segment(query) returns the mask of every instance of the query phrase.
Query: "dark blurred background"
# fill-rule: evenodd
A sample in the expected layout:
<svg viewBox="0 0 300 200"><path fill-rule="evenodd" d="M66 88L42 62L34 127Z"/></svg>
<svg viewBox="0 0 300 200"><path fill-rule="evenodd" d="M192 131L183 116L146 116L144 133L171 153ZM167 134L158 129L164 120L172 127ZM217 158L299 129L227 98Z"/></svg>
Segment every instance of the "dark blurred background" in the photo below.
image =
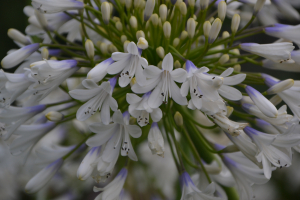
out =
<svg viewBox="0 0 300 200"><path fill-rule="evenodd" d="M256 200L300 200L300 156L296 155L293 159L294 163L292 167L279 170L278 168L273 174L271 181L265 185L261 186L255 186ZM7 36L7 32L9 28L13 28L17 29L23 33L25 32L25 29L28 23L27 20L28 20L27 16L23 13L23 9L26 5L30 5L31 0L0 0L0 61L6 55L7 51L13 48L17 48L13 41ZM252 71L268 73L281 79L292 78L296 79L300 79L300 73L291 73L278 71L274 71L268 70L258 66L248 65L244 66L243 64L242 70L247 71ZM276 40L276 39L262 34L261 35L246 39L247 42L268 43ZM228 20L224 23L230 26L230 20ZM29 197L25 195L22 199L28 199ZM294 24L296 23L291 23L285 22L288 24ZM263 90L266 88L261 88L259 89Z"/></svg>

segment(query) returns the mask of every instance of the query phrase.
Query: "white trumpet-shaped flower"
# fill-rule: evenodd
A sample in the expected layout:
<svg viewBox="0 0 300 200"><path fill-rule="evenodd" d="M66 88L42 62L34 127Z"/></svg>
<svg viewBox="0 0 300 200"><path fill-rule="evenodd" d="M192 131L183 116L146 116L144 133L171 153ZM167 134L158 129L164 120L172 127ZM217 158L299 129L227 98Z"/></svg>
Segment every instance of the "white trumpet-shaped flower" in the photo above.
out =
<svg viewBox="0 0 300 200"><path fill-rule="evenodd" d="M135 94L129 93L126 95L126 99L127 101L130 105L128 109L129 113L134 117L136 118L138 123L140 126L144 126L148 124L150 120L149 115L150 114L153 121L156 122L160 121L160 120L162 117L162 112L160 108L151 108L148 103L148 100L151 94L151 92L149 92L140 97Z"/></svg>
<svg viewBox="0 0 300 200"><path fill-rule="evenodd" d="M275 24L274 27L267 27L265 28L265 32L266 34L274 37L281 38L288 40L290 40L294 42L299 46L300 44L300 36L298 33L300 29L300 25L294 25L296 26L291 25L279 24Z"/></svg>
<svg viewBox="0 0 300 200"><path fill-rule="evenodd" d="M141 129L136 125L129 125L129 120L130 116L127 111L122 114L118 109L112 117L113 123L106 125L102 123L97 123L90 125L90 130L93 132L98 133L94 136L93 136L86 141L87 145L92 147L99 146L105 143L109 140L109 141L106 145L103 155L104 157L108 157L107 160L115 151L119 152L121 146L121 156L128 156L131 160L137 161L137 157L132 146L130 139L130 135L135 138L139 138L142 133Z"/></svg>
<svg viewBox="0 0 300 200"><path fill-rule="evenodd" d="M274 118L272 118L268 117L261 112L256 105L244 103L242 106L243 109L250 114L254 115L259 118L268 122L276 126L280 126L286 128L287 128L286 123L290 121L293 117L292 115L287 114L287 110L286 112L287 106L285 105L278 109L278 115Z"/></svg>
<svg viewBox="0 0 300 200"><path fill-rule="evenodd" d="M267 59L263 60L263 67L270 69L277 70L287 71L292 72L300 72L300 50L296 50L291 52L291 59L295 61L294 63L286 63L288 62L281 63L277 63L271 60Z"/></svg>
<svg viewBox="0 0 300 200"><path fill-rule="evenodd" d="M5 108L0 109L0 136L5 140L9 139L12 134L24 123L29 119L46 109L46 105L36 105L38 106L26 107L14 107L12 106Z"/></svg>
<svg viewBox="0 0 300 200"><path fill-rule="evenodd" d="M11 68L19 64L27 58L32 54L39 49L40 45L37 43L33 44L31 44L9 54L4 58L2 59L1 63L2 67L7 69L10 68Z"/></svg>
<svg viewBox="0 0 300 200"><path fill-rule="evenodd" d="M281 43L264 44L250 43L246 43L240 44L241 49L248 52L252 53L271 60L278 63L282 63L285 62L290 63L294 63L294 62L291 58L291 53L294 48L295 48L292 43L288 42L283 42Z"/></svg>
<svg viewBox="0 0 300 200"><path fill-rule="evenodd" d="M84 3L80 1L74 0L32 0L32 5L34 8L42 13L48 13L46 14L61 12L69 10L83 9L84 7Z"/></svg>
<svg viewBox="0 0 300 200"><path fill-rule="evenodd" d="M153 122L150 129L148 136L148 145L152 153L153 154L157 154L159 156L164 157L164 140L161 132L156 122Z"/></svg>
<svg viewBox="0 0 300 200"><path fill-rule="evenodd" d="M144 74L143 73L143 68L147 68L148 64L147 60L143 58L140 56L141 52L141 50L137 47L135 43L132 42L128 44L127 49L128 53L124 53L116 52L112 54L112 59L117 62L111 64L107 70L108 74L115 74L120 73L119 84L122 88L128 85L133 77L135 76L138 83L138 84L143 85L145 84L146 78Z"/></svg>
<svg viewBox="0 0 300 200"><path fill-rule="evenodd" d="M101 152L101 146L97 147L94 147L90 149L90 150L84 158L81 163L77 171L77 178L81 180L85 180L90 177L90 176L93 172L95 167L95 164L94 164L99 157Z"/></svg>
<svg viewBox="0 0 300 200"><path fill-rule="evenodd" d="M196 187L191 178L187 172L183 172L181 175L180 180L181 184L182 192L181 200L199 199L204 200L225 200L225 198L217 197L213 196L214 191L215 193L216 188L215 183L212 183L209 185L207 187L204 191L201 191Z"/></svg>
<svg viewBox="0 0 300 200"><path fill-rule="evenodd" d="M220 113L219 113L212 115L214 122L219 125L222 129L224 131L228 133L233 136L237 136L240 135L243 130L248 124L249 123L241 123L235 122L229 119L224 115Z"/></svg>
<svg viewBox="0 0 300 200"><path fill-rule="evenodd" d="M100 86L96 84L93 80L87 79L82 82L83 86L87 89L76 89L69 92L70 96L76 99L83 101L88 101L80 107L77 112L76 116L78 120L83 121L87 119L91 116L96 113L97 110L100 110L101 119L104 124L109 124L110 120L110 109L116 111L118 107L117 101L112 97L112 93L116 83L116 77L109 79L109 81L103 82Z"/></svg>
<svg viewBox="0 0 300 200"><path fill-rule="evenodd" d="M151 108L158 108L163 102L167 102L169 97L173 99L177 103L181 105L187 105L187 99L180 94L180 90L174 81L181 83L185 81L187 74L185 70L180 68L173 70L173 59L172 54L168 53L163 60L162 65L162 70L154 66L148 66L144 71L145 76L150 79L146 81L144 86L137 84L133 85L132 90L136 93L144 93L148 92L154 88L156 88L152 92L148 100L148 103Z"/></svg>
<svg viewBox="0 0 300 200"><path fill-rule="evenodd" d="M278 114L278 112L275 106L266 98L259 92L250 86L246 86L245 90L251 99L254 103L264 115L268 116L266 117L275 118Z"/></svg>
<svg viewBox="0 0 300 200"><path fill-rule="evenodd" d="M116 200L120 199L121 192L123 188L124 183L125 183L128 172L126 168L123 168L118 174L112 182L111 182L103 188L100 188L94 187L94 192L102 192L94 199L97 200Z"/></svg>
<svg viewBox="0 0 300 200"><path fill-rule="evenodd" d="M63 159L58 159L44 168L42 170L29 180L25 187L25 191L28 193L34 193L36 192L46 185L56 173L59 170L63 163Z"/></svg>
<svg viewBox="0 0 300 200"><path fill-rule="evenodd" d="M296 138L281 138L281 140L277 140L277 145L275 146L274 142L276 138L279 135L273 135L260 132L254 129L247 126L244 130L245 132L252 140L256 145L258 147L258 151L256 157L258 162L261 162L263 166L265 176L269 179L271 178L272 168L272 164L276 167L290 166L291 164L292 154L290 146L291 144L294 145L294 139Z"/></svg>
<svg viewBox="0 0 300 200"><path fill-rule="evenodd" d="M293 86L290 88L286 90L282 91L276 94L286 103L293 113L295 115L300 119L300 101L299 103L300 95L300 83L299 81L295 81ZM266 84L267 85L270 87L271 87L276 84L279 83L279 80L273 77L266 74L263 74L263 77Z"/></svg>

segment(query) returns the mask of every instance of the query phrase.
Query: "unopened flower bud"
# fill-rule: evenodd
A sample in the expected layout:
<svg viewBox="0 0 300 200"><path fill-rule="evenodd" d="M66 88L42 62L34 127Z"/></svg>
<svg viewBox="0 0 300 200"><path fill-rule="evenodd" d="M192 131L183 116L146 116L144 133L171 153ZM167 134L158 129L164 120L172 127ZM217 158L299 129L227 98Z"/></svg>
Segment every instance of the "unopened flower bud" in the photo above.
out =
<svg viewBox="0 0 300 200"><path fill-rule="evenodd" d="M141 30L140 30L136 32L136 36L137 40L141 37L145 38L145 33Z"/></svg>
<svg viewBox="0 0 300 200"><path fill-rule="evenodd" d="M136 118L132 117L130 117L129 122L130 125L132 125L136 124L136 120L137 122Z"/></svg>
<svg viewBox="0 0 300 200"><path fill-rule="evenodd" d="M125 5L127 9L130 9L132 5L132 0L125 0Z"/></svg>
<svg viewBox="0 0 300 200"><path fill-rule="evenodd" d="M10 38L15 41L24 45L26 45L30 44L30 40L23 34L19 31L15 29L11 28L10 28L7 33Z"/></svg>
<svg viewBox="0 0 300 200"><path fill-rule="evenodd" d="M146 1L145 0L141 0L140 3L139 8L143 10L144 10L146 5Z"/></svg>
<svg viewBox="0 0 300 200"><path fill-rule="evenodd" d="M118 52L118 50L113 44L109 44L108 47L108 52L111 53Z"/></svg>
<svg viewBox="0 0 300 200"><path fill-rule="evenodd" d="M119 22L120 20L120 18L115 16L113 16L112 20L115 22Z"/></svg>
<svg viewBox="0 0 300 200"><path fill-rule="evenodd" d="M229 117L232 113L234 109L234 108L230 106L226 106L227 110L227 112L226 116Z"/></svg>
<svg viewBox="0 0 300 200"><path fill-rule="evenodd" d="M170 38L171 34L171 25L167 20L165 23L164 21L163 28L164 35L167 39Z"/></svg>
<svg viewBox="0 0 300 200"><path fill-rule="evenodd" d="M200 0L200 6L201 10L205 10L208 6L209 2L209 0Z"/></svg>
<svg viewBox="0 0 300 200"><path fill-rule="evenodd" d="M188 36L188 32L184 30L184 32L183 30L180 36L180 39L183 40L185 40Z"/></svg>
<svg viewBox="0 0 300 200"><path fill-rule="evenodd" d="M267 90L267 94L269 95L274 94L281 92L290 88L294 85L294 80L292 79L289 79L282 81L274 85Z"/></svg>
<svg viewBox="0 0 300 200"><path fill-rule="evenodd" d="M158 16L156 13L151 15L151 20L152 24L156 27L157 26L159 22L158 17Z"/></svg>
<svg viewBox="0 0 300 200"><path fill-rule="evenodd" d="M161 69L162 69L162 61L160 61L157 65L158 68Z"/></svg>
<svg viewBox="0 0 300 200"><path fill-rule="evenodd" d="M104 2L101 4L101 8L102 18L103 20L106 25L109 24L110 17L111 13L111 9L109 4L108 2Z"/></svg>
<svg viewBox="0 0 300 200"><path fill-rule="evenodd" d="M45 115L48 120L51 121L56 122L61 121L64 117L64 115L59 112L55 111L51 111L49 112Z"/></svg>
<svg viewBox="0 0 300 200"><path fill-rule="evenodd" d="M271 98L270 99L269 101L275 106L279 105L282 101L281 97L279 95L275 95Z"/></svg>
<svg viewBox="0 0 300 200"><path fill-rule="evenodd" d="M53 56L52 57L51 56L49 60L57 60L57 58Z"/></svg>
<svg viewBox="0 0 300 200"><path fill-rule="evenodd" d="M162 21L163 22L165 22L167 18L167 6L165 4L161 4L159 8L159 14Z"/></svg>
<svg viewBox="0 0 300 200"><path fill-rule="evenodd" d="M182 126L183 124L183 118L181 114L177 111L176 112L174 116L174 120L177 126Z"/></svg>
<svg viewBox="0 0 300 200"><path fill-rule="evenodd" d="M117 30L121 32L123 30L123 26L121 22L119 20L118 23L117 21L115 25Z"/></svg>
<svg viewBox="0 0 300 200"><path fill-rule="evenodd" d="M214 22L215 18L213 17L211 17L208 21L212 24Z"/></svg>
<svg viewBox="0 0 300 200"><path fill-rule="evenodd" d="M137 20L135 16L131 16L129 20L130 24L130 25L133 29L137 29Z"/></svg>
<svg viewBox="0 0 300 200"><path fill-rule="evenodd" d="M222 27L222 23L220 19L218 18L217 17L214 21L210 30L208 40L210 44L212 44L218 36L221 28Z"/></svg>
<svg viewBox="0 0 300 200"><path fill-rule="evenodd" d="M162 59L165 57L165 53L164 48L160 46L161 47L156 48L156 51L159 57Z"/></svg>
<svg viewBox="0 0 300 200"><path fill-rule="evenodd" d="M187 22L187 31L190 38L193 38L195 34L196 23L194 19L193 18L189 18Z"/></svg>
<svg viewBox="0 0 300 200"><path fill-rule="evenodd" d="M193 8L195 5L195 0L188 0L188 5Z"/></svg>
<svg viewBox="0 0 300 200"><path fill-rule="evenodd" d="M37 10L35 10L35 15L39 23L44 30L49 30L49 28L47 20L44 14L40 12Z"/></svg>
<svg viewBox="0 0 300 200"><path fill-rule="evenodd" d="M232 33L236 33L239 27L240 21L240 15L238 14L234 14L233 18L232 19L231 27Z"/></svg>
<svg viewBox="0 0 300 200"><path fill-rule="evenodd" d="M139 8L141 4L141 0L134 0L134 6L135 8Z"/></svg>
<svg viewBox="0 0 300 200"><path fill-rule="evenodd" d="M255 15L260 11L264 4L265 4L266 0L257 0L255 5L254 8L254 15Z"/></svg>
<svg viewBox="0 0 300 200"><path fill-rule="evenodd" d="M127 40L127 36L126 35L122 35L121 38L121 42L123 43Z"/></svg>
<svg viewBox="0 0 300 200"><path fill-rule="evenodd" d="M180 39L179 38L175 38L173 41L173 46L176 47L179 45L180 41Z"/></svg>
<svg viewBox="0 0 300 200"><path fill-rule="evenodd" d="M182 1L179 5L179 8L182 15L186 15L187 13L187 8L185 3L183 2Z"/></svg>
<svg viewBox="0 0 300 200"><path fill-rule="evenodd" d="M239 64L233 66L234 71L239 72L241 71L241 65Z"/></svg>
<svg viewBox="0 0 300 200"><path fill-rule="evenodd" d="M220 1L218 5L218 17L222 20L220 21L224 21L226 15L227 5L225 1Z"/></svg>
<svg viewBox="0 0 300 200"><path fill-rule="evenodd" d="M155 0L147 0L146 5L144 11L144 21L148 21L153 12L155 5Z"/></svg>
<svg viewBox="0 0 300 200"><path fill-rule="evenodd" d="M100 49L101 53L106 54L108 53L108 45L107 44L103 42L103 43L100 44Z"/></svg>
<svg viewBox="0 0 300 200"><path fill-rule="evenodd" d="M47 48L43 48L41 52L42 58L48 60L49 56L49 52Z"/></svg>
<svg viewBox="0 0 300 200"><path fill-rule="evenodd" d="M180 64L179 60L176 60L174 63L174 68L181 68L181 62Z"/></svg>
<svg viewBox="0 0 300 200"><path fill-rule="evenodd" d="M137 44L138 48L143 49L143 50L148 48L148 44L147 40L143 37L139 37L138 42Z"/></svg>
<svg viewBox="0 0 300 200"><path fill-rule="evenodd" d="M203 25L203 32L205 37L208 37L211 29L211 23L209 21L205 21Z"/></svg>
<svg viewBox="0 0 300 200"><path fill-rule="evenodd" d="M218 62L222 65L227 62L229 61L229 55L227 54L223 54L219 60Z"/></svg>
<svg viewBox="0 0 300 200"><path fill-rule="evenodd" d="M85 43L85 47L87 54L90 59L93 59L95 54L94 47L94 45L92 41L88 39L87 39Z"/></svg>
<svg viewBox="0 0 300 200"><path fill-rule="evenodd" d="M229 38L230 36L229 32L228 31L224 31L222 34L222 39Z"/></svg>
<svg viewBox="0 0 300 200"><path fill-rule="evenodd" d="M126 40L123 45L124 51L126 53L128 53L127 49L128 45L130 42L131 41Z"/></svg>

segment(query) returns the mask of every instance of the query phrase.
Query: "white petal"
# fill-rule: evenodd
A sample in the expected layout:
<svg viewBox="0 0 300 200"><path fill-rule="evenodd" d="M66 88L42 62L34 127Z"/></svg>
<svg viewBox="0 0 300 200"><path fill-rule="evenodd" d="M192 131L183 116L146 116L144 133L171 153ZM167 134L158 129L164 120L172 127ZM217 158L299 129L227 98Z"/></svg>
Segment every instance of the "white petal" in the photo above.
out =
<svg viewBox="0 0 300 200"><path fill-rule="evenodd" d="M140 54L138 52L138 49L135 43L134 42L130 42L127 47L127 51L131 54L136 55Z"/></svg>
<svg viewBox="0 0 300 200"><path fill-rule="evenodd" d="M127 129L129 134L134 138L139 138L141 136L142 132L141 128L136 125L127 125L126 128Z"/></svg>
<svg viewBox="0 0 300 200"><path fill-rule="evenodd" d="M131 55L127 53L115 52L111 54L113 55L111 56L114 61L117 61L126 59Z"/></svg>
<svg viewBox="0 0 300 200"><path fill-rule="evenodd" d="M168 53L164 58L162 62L162 69L170 72L173 70L173 58L171 54L172 53Z"/></svg>
<svg viewBox="0 0 300 200"><path fill-rule="evenodd" d="M82 81L82 85L86 88L89 89L98 88L98 86L94 81L89 79L86 79Z"/></svg>
<svg viewBox="0 0 300 200"><path fill-rule="evenodd" d="M142 86L138 84L134 84L131 89L132 89L132 91L139 94L148 92L154 88L158 83L160 79L160 76L156 77L158 78L154 78L146 81L144 85L145 86Z"/></svg>
<svg viewBox="0 0 300 200"><path fill-rule="evenodd" d="M124 124L123 116L120 110L118 110L114 112L113 117L113 122L120 124Z"/></svg>
<svg viewBox="0 0 300 200"><path fill-rule="evenodd" d="M187 73L184 69L180 68L178 69L176 69L171 72L170 73L171 77L172 75L173 80L177 82L182 83L186 80L187 74Z"/></svg>
<svg viewBox="0 0 300 200"><path fill-rule="evenodd" d="M153 91L150 96L148 100L148 105L152 108L157 108L162 104L163 100L163 96L161 95L161 91L162 83L160 80L160 82L157 86Z"/></svg>
<svg viewBox="0 0 300 200"><path fill-rule="evenodd" d="M233 74L231 73L235 70L234 69L230 67L231 68L229 68L222 72L220 76L222 77L226 77L230 75L231 74Z"/></svg>
<svg viewBox="0 0 300 200"><path fill-rule="evenodd" d="M155 110L154 108L151 114L151 117L154 122L157 122L161 120L162 116L162 112L160 108L156 108Z"/></svg>
<svg viewBox="0 0 300 200"><path fill-rule="evenodd" d="M133 104L137 103L142 100L142 98L135 94L131 93L127 93L126 96L126 100L129 104Z"/></svg>
<svg viewBox="0 0 300 200"><path fill-rule="evenodd" d="M235 88L225 85L222 85L218 90L218 91L220 94L222 96L230 100L237 101L242 99L242 95L240 91Z"/></svg>
<svg viewBox="0 0 300 200"><path fill-rule="evenodd" d="M143 72L146 77L149 78L155 78L161 74L162 72L162 70L155 66L151 65L149 66L146 68L145 68Z"/></svg>
<svg viewBox="0 0 300 200"><path fill-rule="evenodd" d="M177 103L181 105L187 105L187 101L186 97L184 97L180 94L180 90L178 86L176 85L174 81L171 81L170 84L171 84L170 88L171 88L172 99Z"/></svg>
<svg viewBox="0 0 300 200"><path fill-rule="evenodd" d="M236 75L224 78L223 83L223 84L228 85L236 85L244 81L246 77L246 74L240 74Z"/></svg>
<svg viewBox="0 0 300 200"><path fill-rule="evenodd" d="M188 94L189 88L190 86L189 81L187 81L183 83L180 89L180 92L182 96L186 97Z"/></svg>

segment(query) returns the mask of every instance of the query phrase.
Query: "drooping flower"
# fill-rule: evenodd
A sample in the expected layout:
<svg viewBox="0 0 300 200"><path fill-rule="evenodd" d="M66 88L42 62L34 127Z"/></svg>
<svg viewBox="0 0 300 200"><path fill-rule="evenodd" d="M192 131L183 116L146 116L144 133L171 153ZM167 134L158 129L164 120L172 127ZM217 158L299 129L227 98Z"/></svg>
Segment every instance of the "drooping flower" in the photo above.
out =
<svg viewBox="0 0 300 200"><path fill-rule="evenodd" d="M214 122L218 124L225 132L227 132L233 136L237 136L240 135L243 130L248 124L249 123L241 123L235 122L229 119L224 115L220 113L218 113L213 115L212 115Z"/></svg>
<svg viewBox="0 0 300 200"><path fill-rule="evenodd" d="M299 34L297 34L300 28L300 25L294 25L296 26L291 25L279 24L275 24L274 27L267 27L265 28L265 32L266 34L274 37L281 38L288 40L290 40L294 42L299 46L300 42L300 38Z"/></svg>
<svg viewBox="0 0 300 200"><path fill-rule="evenodd" d="M148 124L150 120L149 115L150 114L153 121L156 122L160 121L160 120L162 117L162 112L160 108L151 108L149 105L149 104L148 100L151 94L151 92L147 92L149 93L144 94L142 98L138 96L135 94L129 93L126 95L126 99L127 101L130 105L128 109L129 113L134 117L136 118L138 123L140 126L144 126Z"/></svg>
<svg viewBox="0 0 300 200"><path fill-rule="evenodd" d="M159 156L164 157L164 140L162 136L162 134L156 122L153 122L151 126L151 128L148 135L148 145L152 153L153 154L157 154Z"/></svg>
<svg viewBox="0 0 300 200"><path fill-rule="evenodd" d="M82 82L83 86L87 89L76 89L69 92L70 96L76 99L83 101L88 101L80 107L77 112L76 116L78 120L83 121L87 119L91 116L96 113L97 110L102 110L100 111L101 119L104 124L109 124L110 120L110 109L116 111L118 107L117 101L112 97L112 93L114 89L116 82L116 76L108 81L103 83L99 86L91 79L87 79Z"/></svg>

